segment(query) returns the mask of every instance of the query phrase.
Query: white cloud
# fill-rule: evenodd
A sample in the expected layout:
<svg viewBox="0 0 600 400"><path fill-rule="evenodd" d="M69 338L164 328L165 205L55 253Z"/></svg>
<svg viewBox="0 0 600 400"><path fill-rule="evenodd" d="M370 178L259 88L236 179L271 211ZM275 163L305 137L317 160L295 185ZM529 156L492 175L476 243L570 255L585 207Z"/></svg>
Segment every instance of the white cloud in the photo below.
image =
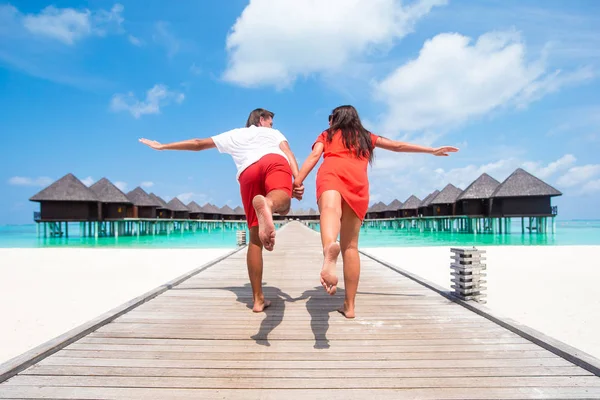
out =
<svg viewBox="0 0 600 400"><path fill-rule="evenodd" d="M138 38L130 34L129 33L128 38L129 42L134 45L139 47L143 45L143 42Z"/></svg>
<svg viewBox="0 0 600 400"><path fill-rule="evenodd" d="M30 178L28 177L14 176L16 177L11 177L8 181L9 185L21 186L28 186L45 187L49 185L54 182L51 178L47 177Z"/></svg>
<svg viewBox="0 0 600 400"><path fill-rule="evenodd" d="M194 74L195 75L200 75L202 73L202 69L199 67L194 63L190 66L190 72Z"/></svg>
<svg viewBox="0 0 600 400"><path fill-rule="evenodd" d="M357 60L369 53L388 50L395 42L413 31L417 21L429 13L434 6L445 5L447 0L418 0L405 7L400 0L300 0L251 0L228 34L226 45L229 56L228 67L224 74L224 80L244 86L272 85L281 88L291 85L297 77L318 73L335 71L346 67L349 62Z"/></svg>
<svg viewBox="0 0 600 400"><path fill-rule="evenodd" d="M127 191L128 184L125 182L121 181L117 181L113 183L115 184L114 185L122 191L125 192Z"/></svg>
<svg viewBox="0 0 600 400"><path fill-rule="evenodd" d="M480 117L494 110L507 106L523 106L563 87L591 79L594 75L590 69L579 70L572 73L556 71L547 74L543 60L527 61L525 45L517 32L490 32L481 36L473 43L470 38L457 33L442 33L425 42L417 58L402 65L374 86L374 96L388 107L381 120L382 130L392 135L400 131L414 131L428 129L445 129L470 119Z"/></svg>
<svg viewBox="0 0 600 400"><path fill-rule="evenodd" d="M140 186L144 188L149 188L154 186L154 182L150 181L145 181L140 184Z"/></svg>
<svg viewBox="0 0 600 400"><path fill-rule="evenodd" d="M95 180L90 176L87 177L81 180L81 182L87 186L89 187L95 183Z"/></svg>
<svg viewBox="0 0 600 400"><path fill-rule="evenodd" d="M180 51L181 47L181 43L170 30L168 22L160 21L155 24L155 28L153 36L153 40L159 45L165 48L169 57L173 57Z"/></svg>
<svg viewBox="0 0 600 400"><path fill-rule="evenodd" d="M204 203L211 200L209 198L206 194L190 192L186 192L178 195L176 197L185 204L187 204L193 200L200 204L200 203Z"/></svg>
<svg viewBox="0 0 600 400"><path fill-rule="evenodd" d="M139 118L145 114L156 114L160 113L160 107L164 107L174 101L179 104L184 100L184 94L180 92L170 91L167 86L161 84L157 84L146 92L146 100L142 101L138 100L132 92L125 94L115 94L112 99L110 105L111 110L115 112L124 111L130 112L135 118Z"/></svg>
<svg viewBox="0 0 600 400"><path fill-rule="evenodd" d="M123 6L119 4L115 4L110 11L102 10L98 10L93 12L87 9L79 10L71 8L58 8L52 5L45 8L38 14L29 14L22 17L23 26L32 34L46 37L57 40L66 44L71 45L83 38L93 35L102 36L106 35L108 31L120 31L123 20L121 14L123 10Z"/></svg>
<svg viewBox="0 0 600 400"><path fill-rule="evenodd" d="M600 179L590 181L583 185L582 190L581 188L580 194L588 194L600 191Z"/></svg>
<svg viewBox="0 0 600 400"><path fill-rule="evenodd" d="M548 178L557 172L565 169L572 165L576 162L576 158L571 154L567 154L555 161L550 163L546 166L544 166L539 162L525 162L522 167L539 178L544 179Z"/></svg>
<svg viewBox="0 0 600 400"><path fill-rule="evenodd" d="M577 186L590 183L589 180L600 174L600 164L589 164L582 166L576 166L571 168L563 175L557 180L558 184L565 187L570 187Z"/></svg>

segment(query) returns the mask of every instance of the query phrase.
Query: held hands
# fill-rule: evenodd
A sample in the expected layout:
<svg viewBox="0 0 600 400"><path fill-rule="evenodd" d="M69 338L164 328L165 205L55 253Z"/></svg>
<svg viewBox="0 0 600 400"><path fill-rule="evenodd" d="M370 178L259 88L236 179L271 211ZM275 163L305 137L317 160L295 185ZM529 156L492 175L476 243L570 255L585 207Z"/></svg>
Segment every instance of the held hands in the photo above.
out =
<svg viewBox="0 0 600 400"><path fill-rule="evenodd" d="M301 201L304 193L304 187L302 183L300 182L294 181L293 185L293 189L292 196L293 197L298 200Z"/></svg>
<svg viewBox="0 0 600 400"><path fill-rule="evenodd" d="M147 139L143 138L140 138L139 141L140 142L156 150L162 150L162 147L163 145L157 141Z"/></svg>
<svg viewBox="0 0 600 400"><path fill-rule="evenodd" d="M458 152L459 150L458 148L450 146L444 146L442 147L434 148L431 154L435 156L449 156L448 152L449 153L454 152Z"/></svg>

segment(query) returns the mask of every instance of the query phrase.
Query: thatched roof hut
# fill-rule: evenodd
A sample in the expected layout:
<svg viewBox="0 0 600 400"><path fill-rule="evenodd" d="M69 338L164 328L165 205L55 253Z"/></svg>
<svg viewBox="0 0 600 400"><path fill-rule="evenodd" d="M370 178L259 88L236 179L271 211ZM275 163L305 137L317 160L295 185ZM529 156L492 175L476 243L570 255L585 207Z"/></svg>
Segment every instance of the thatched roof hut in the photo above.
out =
<svg viewBox="0 0 600 400"><path fill-rule="evenodd" d="M203 215L202 208L194 201L189 202L186 206L189 211L189 215L190 219L202 219Z"/></svg>
<svg viewBox="0 0 600 400"><path fill-rule="evenodd" d="M495 216L550 216L555 214L551 205L551 197L563 195L562 193L553 187L536 177L522 169L518 168L503 182L497 187L491 197L492 208L491 214Z"/></svg>
<svg viewBox="0 0 600 400"><path fill-rule="evenodd" d="M209 203L207 203L201 207L205 219L221 219L221 213L220 209L213 205Z"/></svg>
<svg viewBox="0 0 600 400"><path fill-rule="evenodd" d="M180 200L176 197L172 198L167 204L168 208L172 210L173 214L173 218L180 219L188 219L189 217L189 210L185 204Z"/></svg>
<svg viewBox="0 0 600 400"><path fill-rule="evenodd" d="M381 201L374 204L370 207L368 208L366 216L366 219L374 219L383 218L384 213L387 206L382 202Z"/></svg>
<svg viewBox="0 0 600 400"><path fill-rule="evenodd" d="M400 209L400 216L404 218L413 217L418 216L418 209L421 202L419 198L412 194L403 204Z"/></svg>
<svg viewBox="0 0 600 400"><path fill-rule="evenodd" d="M157 208L157 217L166 219L167 218L172 218L173 216L173 209L172 211L165 200L153 193L150 193L149 196L157 203L161 204L161 206Z"/></svg>
<svg viewBox="0 0 600 400"><path fill-rule="evenodd" d="M234 215L234 219L242 221L246 219L245 211L244 210L241 206L238 206L233 209Z"/></svg>
<svg viewBox="0 0 600 400"><path fill-rule="evenodd" d="M40 221L84 221L97 220L101 209L100 203L97 194L76 178L73 174L69 173L42 190L28 200L40 203Z"/></svg>
<svg viewBox="0 0 600 400"><path fill-rule="evenodd" d="M229 206L227 205L225 205L219 209L223 217L223 219L230 220L234 220L235 218L235 213L233 209Z"/></svg>
<svg viewBox="0 0 600 400"><path fill-rule="evenodd" d="M448 184L431 200L430 205L433 206L433 216L449 216L456 215L456 201L458 197L463 191L452 184Z"/></svg>
<svg viewBox="0 0 600 400"><path fill-rule="evenodd" d="M418 208L418 215L425 216L432 216L433 214L433 208L430 204L433 199L438 195L440 191L436 189L424 198L421 202Z"/></svg>
<svg viewBox="0 0 600 400"><path fill-rule="evenodd" d="M486 173L484 173L468 186L457 198L458 208L459 213L465 215L475 216L477 215L484 216L489 214L489 200L494 192L501 183Z"/></svg>
<svg viewBox="0 0 600 400"><path fill-rule="evenodd" d="M400 200L396 199L395 199L391 202L385 207L384 214L384 218L396 218L400 216L401 215L401 211L400 210L403 204Z"/></svg>
<svg viewBox="0 0 600 400"><path fill-rule="evenodd" d="M121 219L133 216L133 204L122 191L106 178L102 178L91 186L90 189L95 193L102 204L99 220L116 219Z"/></svg>
<svg viewBox="0 0 600 400"><path fill-rule="evenodd" d="M157 214L156 213L156 209L163 206L156 200L155 200L146 192L140 187L136 187L135 189L131 191L126 194L127 198L134 204L133 218L156 218Z"/></svg>

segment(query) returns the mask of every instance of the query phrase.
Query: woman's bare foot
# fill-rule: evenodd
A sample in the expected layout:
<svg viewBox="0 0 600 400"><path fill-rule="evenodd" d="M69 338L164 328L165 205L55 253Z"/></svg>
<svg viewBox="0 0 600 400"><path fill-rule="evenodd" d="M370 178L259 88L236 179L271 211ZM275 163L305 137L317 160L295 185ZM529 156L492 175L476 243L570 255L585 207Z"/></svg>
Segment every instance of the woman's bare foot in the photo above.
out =
<svg viewBox="0 0 600 400"><path fill-rule="evenodd" d="M336 264L340 251L340 247L339 243L335 242L327 246L327 248L324 251L324 260L322 270L320 275L320 279L321 283L325 289L330 295L334 295L336 293L338 280L336 273Z"/></svg>
<svg viewBox="0 0 600 400"><path fill-rule="evenodd" d="M271 301L267 300L263 298L254 301L253 312L257 313L262 312L271 305Z"/></svg>
<svg viewBox="0 0 600 400"><path fill-rule="evenodd" d="M355 318L355 313L354 306L350 307L345 303L344 302L344 306L338 309L337 311L343 315L348 319L352 319Z"/></svg>
<svg viewBox="0 0 600 400"><path fill-rule="evenodd" d="M270 207L267 199L263 195L258 195L253 198L252 204L256 212L259 224L259 238L265 249L269 251L273 250L275 243L275 227L273 222L271 205Z"/></svg>

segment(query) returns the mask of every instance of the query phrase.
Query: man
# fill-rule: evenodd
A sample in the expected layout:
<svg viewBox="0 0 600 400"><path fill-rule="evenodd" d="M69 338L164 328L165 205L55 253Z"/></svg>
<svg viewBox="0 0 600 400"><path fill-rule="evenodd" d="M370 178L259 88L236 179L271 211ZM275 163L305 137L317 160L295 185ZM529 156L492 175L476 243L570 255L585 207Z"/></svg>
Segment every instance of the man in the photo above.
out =
<svg viewBox="0 0 600 400"><path fill-rule="evenodd" d="M189 140L165 144L142 138L141 142L156 150L186 150L197 151L216 148L221 152L231 155L236 165L242 200L250 233L250 241L247 253L247 264L249 277L253 292L253 312L261 312L270 305L270 301L265 299L262 290L263 261L262 254L263 247L269 251L273 251L276 234L272 214L286 215L289 211L292 194L292 178L298 175L298 165L286 139L282 133L272 128L274 113L261 108L251 111L245 128L235 129L209 138ZM301 200L304 188L300 187L293 192L294 197Z"/></svg>

